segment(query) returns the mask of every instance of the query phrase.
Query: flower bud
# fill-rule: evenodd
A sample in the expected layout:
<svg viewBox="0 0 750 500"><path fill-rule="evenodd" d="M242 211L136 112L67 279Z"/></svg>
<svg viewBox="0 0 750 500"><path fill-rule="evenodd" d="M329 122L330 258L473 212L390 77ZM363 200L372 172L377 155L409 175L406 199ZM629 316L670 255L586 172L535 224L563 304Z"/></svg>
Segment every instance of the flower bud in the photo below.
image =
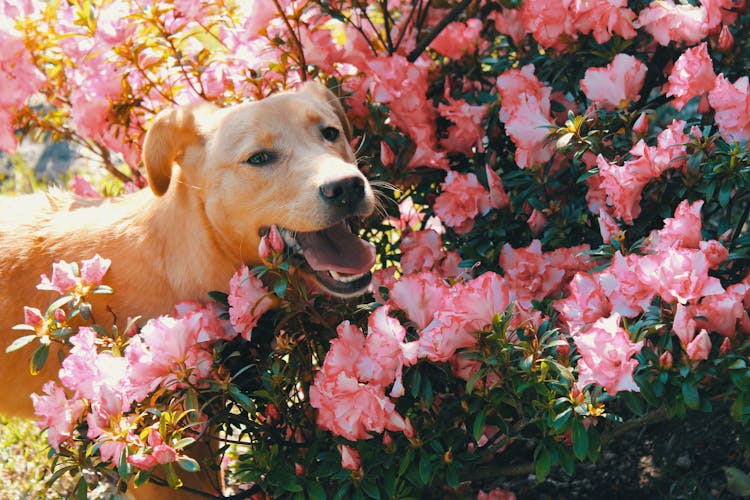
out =
<svg viewBox="0 0 750 500"><path fill-rule="evenodd" d="M66 321L67 317L65 312L62 308L57 308L54 312L54 317L56 321L61 323L65 321Z"/></svg>
<svg viewBox="0 0 750 500"><path fill-rule="evenodd" d="M727 336L723 341L720 347L720 353L721 355L725 355L731 352L732 348L730 339Z"/></svg>
<svg viewBox="0 0 750 500"><path fill-rule="evenodd" d="M672 367L673 363L673 357L670 351L665 351L659 358L659 366L664 369L668 369Z"/></svg>
<svg viewBox="0 0 750 500"><path fill-rule="evenodd" d="M633 126L633 131L640 136L644 136L648 131L649 125L649 121L648 117L646 113L641 113L639 117L636 120Z"/></svg>
<svg viewBox="0 0 750 500"><path fill-rule="evenodd" d="M732 48L734 44L734 38L732 34L727 25L724 25L721 30L719 36L718 40L719 48L725 52L729 52Z"/></svg>

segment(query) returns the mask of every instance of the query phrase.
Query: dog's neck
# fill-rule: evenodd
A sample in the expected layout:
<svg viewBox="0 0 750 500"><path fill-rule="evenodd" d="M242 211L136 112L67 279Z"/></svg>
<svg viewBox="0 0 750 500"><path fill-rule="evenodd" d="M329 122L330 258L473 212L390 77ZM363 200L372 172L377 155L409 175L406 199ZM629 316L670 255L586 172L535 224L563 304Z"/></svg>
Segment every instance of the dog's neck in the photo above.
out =
<svg viewBox="0 0 750 500"><path fill-rule="evenodd" d="M226 291L230 277L243 263L212 225L207 216L201 198L186 191L197 188L175 182L164 195L157 197L147 190L137 194L145 199L143 212L134 215L144 234L153 239L153 243L160 253L153 256L155 262L160 262L164 275L164 280L170 284L176 300L198 300L207 298L207 292L214 290Z"/></svg>

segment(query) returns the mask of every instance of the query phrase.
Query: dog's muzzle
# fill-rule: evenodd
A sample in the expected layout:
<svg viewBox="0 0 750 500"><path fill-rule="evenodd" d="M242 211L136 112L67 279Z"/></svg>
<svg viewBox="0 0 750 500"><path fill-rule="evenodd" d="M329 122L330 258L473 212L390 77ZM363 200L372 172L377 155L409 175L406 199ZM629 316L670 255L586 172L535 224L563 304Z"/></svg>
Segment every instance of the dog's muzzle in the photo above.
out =
<svg viewBox="0 0 750 500"><path fill-rule="evenodd" d="M372 276L370 271L375 262L375 249L372 244L356 236L349 228L346 221L342 221L328 228L312 232L293 232L284 228L278 228L286 244L285 251L291 264L308 273L324 291L332 295L342 297L355 297L368 291ZM261 231L267 233L268 227Z"/></svg>

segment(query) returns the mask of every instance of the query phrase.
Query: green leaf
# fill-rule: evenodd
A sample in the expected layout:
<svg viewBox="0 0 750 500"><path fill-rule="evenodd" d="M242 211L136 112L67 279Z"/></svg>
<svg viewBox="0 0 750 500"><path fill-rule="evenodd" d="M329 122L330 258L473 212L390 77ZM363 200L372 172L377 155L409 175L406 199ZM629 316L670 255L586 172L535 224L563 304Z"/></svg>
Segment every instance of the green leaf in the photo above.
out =
<svg viewBox="0 0 750 500"><path fill-rule="evenodd" d="M236 385L232 384L229 387L229 391L233 398L236 403L237 403L250 414L254 414L256 412L256 408L255 404L250 397L244 394Z"/></svg>
<svg viewBox="0 0 750 500"><path fill-rule="evenodd" d="M572 408L568 408L556 416L553 421L553 428L559 432L563 428L570 418L572 414Z"/></svg>
<svg viewBox="0 0 750 500"><path fill-rule="evenodd" d="M49 344L40 344L34 351L32 357L30 361L30 372L32 375L36 375L40 372L46 361L49 353Z"/></svg>
<svg viewBox="0 0 750 500"><path fill-rule="evenodd" d="M36 339L38 337L34 334L32 335L27 335L20 337L15 340L7 347L5 352L8 353L18 350L27 345Z"/></svg>
<svg viewBox="0 0 750 500"><path fill-rule="evenodd" d="M228 294L223 292L217 291L210 291L212 292L208 292L208 296L213 300L218 303L228 306Z"/></svg>
<svg viewBox="0 0 750 500"><path fill-rule="evenodd" d="M535 460L535 472L537 481L541 483L545 480L551 468L551 461L552 457L550 451L545 448L541 448L541 450L538 454Z"/></svg>
<svg viewBox="0 0 750 500"><path fill-rule="evenodd" d="M75 496L76 500L87 500L88 496L88 485L85 479L81 477L78 482L75 489Z"/></svg>
<svg viewBox="0 0 750 500"><path fill-rule="evenodd" d="M579 460L583 460L587 456L589 444L588 434L581 420L575 420L573 423L571 436L572 438L572 445L574 454Z"/></svg>
<svg viewBox="0 0 750 500"><path fill-rule="evenodd" d="M306 489L309 500L326 500L326 493L323 487L317 482L313 481L306 482Z"/></svg>
<svg viewBox="0 0 750 500"><path fill-rule="evenodd" d="M700 398L697 387L686 380L682 385L682 393L686 406L691 409L698 409L700 406Z"/></svg>
<svg viewBox="0 0 750 500"><path fill-rule="evenodd" d="M380 493L379 489L377 485L375 476L367 475L360 483L360 487L365 494L370 498L376 499L380 499Z"/></svg>
<svg viewBox="0 0 750 500"><path fill-rule="evenodd" d="M455 463L449 463L446 468L446 483L453 489L458 488L459 482L459 477L457 469Z"/></svg>
<svg viewBox="0 0 750 500"><path fill-rule="evenodd" d="M286 278L282 276L274 285L274 293L279 297L284 297L287 289L288 283Z"/></svg>
<svg viewBox="0 0 750 500"><path fill-rule="evenodd" d="M139 470L136 475L134 479L134 486L139 487L147 483L150 479L151 475L151 471Z"/></svg>
<svg viewBox="0 0 750 500"><path fill-rule="evenodd" d="M180 456L175 462L184 470L188 472L196 472L200 470L200 466L198 462L194 459L190 457L186 456Z"/></svg>
<svg viewBox="0 0 750 500"><path fill-rule="evenodd" d="M624 402L628 409L638 416L643 416L645 413L645 405L643 399L639 393L626 391L623 391L619 394Z"/></svg>
<svg viewBox="0 0 750 500"><path fill-rule="evenodd" d="M430 483L430 480L433 467L430 458L429 454L423 454L420 460L419 467L419 478L422 485L426 485Z"/></svg>
<svg viewBox="0 0 750 500"><path fill-rule="evenodd" d="M46 312L46 317L51 317L55 310L59 309L73 300L73 295L64 295L59 298L51 303Z"/></svg>

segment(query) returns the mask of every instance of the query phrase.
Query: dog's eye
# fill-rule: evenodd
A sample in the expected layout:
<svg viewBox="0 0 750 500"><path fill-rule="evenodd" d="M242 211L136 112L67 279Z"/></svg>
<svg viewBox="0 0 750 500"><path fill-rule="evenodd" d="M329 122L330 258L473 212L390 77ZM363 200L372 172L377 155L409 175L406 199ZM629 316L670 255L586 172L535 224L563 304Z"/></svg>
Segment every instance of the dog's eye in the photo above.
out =
<svg viewBox="0 0 750 500"><path fill-rule="evenodd" d="M325 139L330 142L333 142L337 140L340 134L340 132L337 128L333 127L326 127L322 129L322 134Z"/></svg>
<svg viewBox="0 0 750 500"><path fill-rule="evenodd" d="M246 161L246 163L256 166L264 166L274 162L276 160L276 156L273 152L265 151L260 151L250 156Z"/></svg>

